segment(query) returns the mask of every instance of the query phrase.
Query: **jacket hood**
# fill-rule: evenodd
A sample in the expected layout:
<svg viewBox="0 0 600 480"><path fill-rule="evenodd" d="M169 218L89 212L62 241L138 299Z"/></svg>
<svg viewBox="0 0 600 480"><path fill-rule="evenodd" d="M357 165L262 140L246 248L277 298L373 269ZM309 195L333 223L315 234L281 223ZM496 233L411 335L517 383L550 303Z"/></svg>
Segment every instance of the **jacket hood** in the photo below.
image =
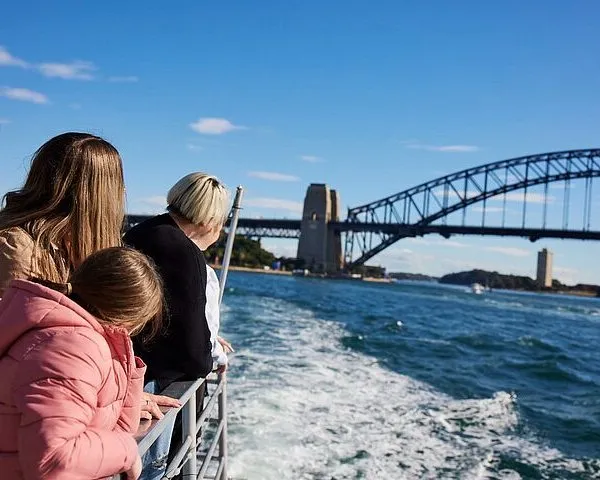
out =
<svg viewBox="0 0 600 480"><path fill-rule="evenodd" d="M92 315L68 297L56 291L36 283L23 280L14 280L0 301L0 356L4 355L15 341L30 330L52 327L87 327L105 335L107 330L117 330L127 334L122 327L112 327L103 325Z"/></svg>

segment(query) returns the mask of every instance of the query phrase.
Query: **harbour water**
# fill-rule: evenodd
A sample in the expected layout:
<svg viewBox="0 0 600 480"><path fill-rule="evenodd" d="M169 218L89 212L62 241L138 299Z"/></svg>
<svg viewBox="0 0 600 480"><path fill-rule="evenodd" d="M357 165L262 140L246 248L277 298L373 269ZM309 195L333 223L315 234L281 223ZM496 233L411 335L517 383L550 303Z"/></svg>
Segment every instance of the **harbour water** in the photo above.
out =
<svg viewBox="0 0 600 480"><path fill-rule="evenodd" d="M350 281L334 281L231 272L225 299L222 332L236 347L229 376L229 422L230 476L252 480L287 479L519 479L577 479L600 478L600 300L559 296L498 292L473 295L468 288L418 283L378 284Z"/></svg>

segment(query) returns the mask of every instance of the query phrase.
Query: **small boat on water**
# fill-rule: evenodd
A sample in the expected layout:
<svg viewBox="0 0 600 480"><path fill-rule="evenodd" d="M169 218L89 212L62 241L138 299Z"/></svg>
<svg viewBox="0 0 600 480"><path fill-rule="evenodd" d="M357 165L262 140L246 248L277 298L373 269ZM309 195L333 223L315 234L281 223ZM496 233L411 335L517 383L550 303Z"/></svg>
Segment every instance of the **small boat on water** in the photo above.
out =
<svg viewBox="0 0 600 480"><path fill-rule="evenodd" d="M482 285L478 283L474 283L471 285L471 289L472 293L477 294L481 294L485 292L485 287Z"/></svg>

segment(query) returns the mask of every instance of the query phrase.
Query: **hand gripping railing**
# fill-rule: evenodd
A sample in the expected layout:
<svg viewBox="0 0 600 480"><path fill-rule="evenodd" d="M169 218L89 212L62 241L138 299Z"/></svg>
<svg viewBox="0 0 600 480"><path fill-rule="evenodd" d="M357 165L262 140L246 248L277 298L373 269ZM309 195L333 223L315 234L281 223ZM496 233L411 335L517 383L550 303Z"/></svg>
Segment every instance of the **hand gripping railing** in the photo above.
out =
<svg viewBox="0 0 600 480"><path fill-rule="evenodd" d="M182 416L182 442L179 448L173 454L172 460L168 465L163 479L170 479L181 473L184 479L204 479L227 480L227 422L226 399L226 375L222 374L215 377L186 382L175 382L160 393L178 399L182 406L178 408L171 408L164 411L165 415L162 419L151 422L144 420L135 436L137 441L139 453L142 457L166 428L171 425L174 418L181 409ZM209 393L208 401L198 417L196 410L196 396L203 385L215 387ZM202 440L203 426L216 421L216 430L208 444L204 445ZM202 463L198 467L198 458L197 451L203 447L208 449L202 459ZM210 477L206 476L212 461L214 473ZM211 414L218 405L218 413L216 419L211 418ZM112 480L125 479L125 474L115 475ZM214 455L218 446L218 455Z"/></svg>

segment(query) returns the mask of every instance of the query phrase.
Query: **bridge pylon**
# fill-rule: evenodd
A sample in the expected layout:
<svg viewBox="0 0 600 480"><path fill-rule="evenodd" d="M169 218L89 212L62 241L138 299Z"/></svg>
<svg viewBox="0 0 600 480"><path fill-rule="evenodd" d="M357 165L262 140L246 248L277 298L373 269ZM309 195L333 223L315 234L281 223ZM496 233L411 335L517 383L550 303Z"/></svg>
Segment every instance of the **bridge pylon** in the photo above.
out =
<svg viewBox="0 0 600 480"><path fill-rule="evenodd" d="M304 263L304 267L315 273L335 273L340 271L342 267L342 258L341 235L340 231L335 231L329 227L329 222L340 222L340 199L338 193L325 184L312 184L308 187L304 201L300 238L298 243L297 258Z"/></svg>

